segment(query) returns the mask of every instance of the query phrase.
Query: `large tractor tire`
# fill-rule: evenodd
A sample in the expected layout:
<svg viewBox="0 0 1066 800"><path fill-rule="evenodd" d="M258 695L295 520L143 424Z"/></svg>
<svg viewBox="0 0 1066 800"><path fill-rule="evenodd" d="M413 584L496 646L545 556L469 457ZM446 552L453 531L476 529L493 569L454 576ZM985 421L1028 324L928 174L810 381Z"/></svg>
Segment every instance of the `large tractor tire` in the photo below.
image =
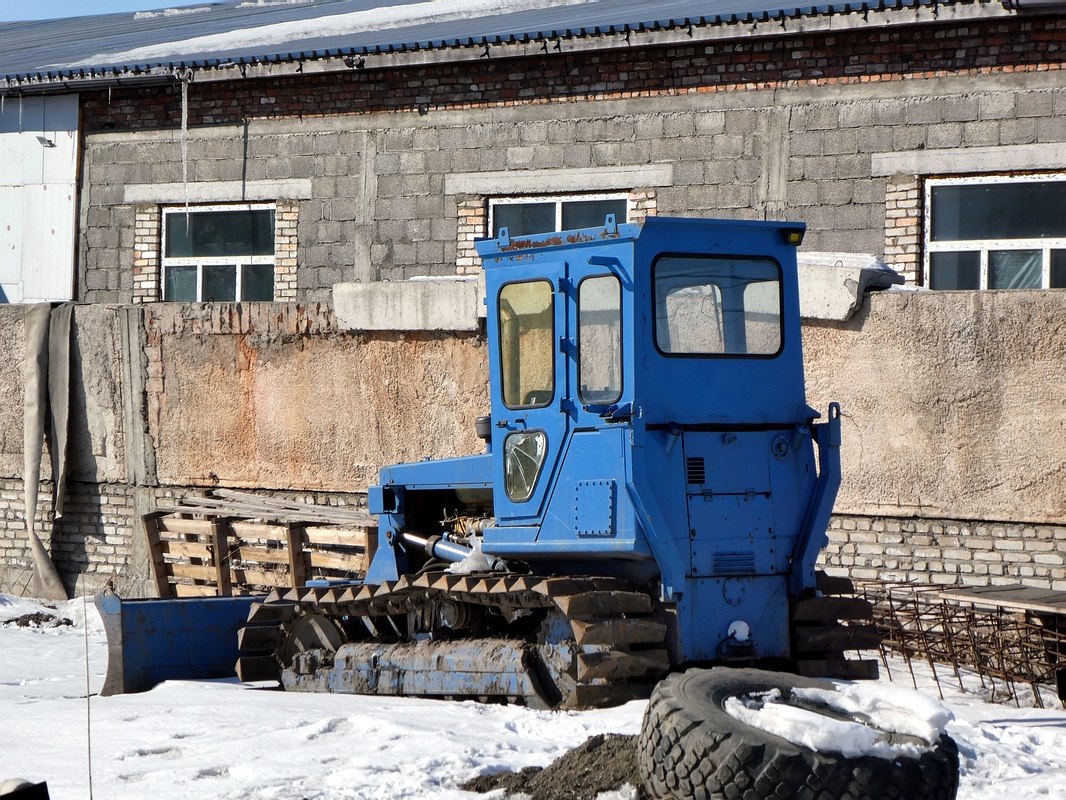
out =
<svg viewBox="0 0 1066 800"><path fill-rule="evenodd" d="M658 684L649 702L638 743L638 765L645 790L653 800L707 800L749 798L806 798L810 800L953 800L957 793L959 758L956 743L945 734L919 757L900 757L894 760L868 755L846 757L839 753L814 751L739 721L725 711L726 699L756 697L777 688L783 702L791 702L793 688L834 689L829 682L752 669L713 668L672 675Z"/></svg>

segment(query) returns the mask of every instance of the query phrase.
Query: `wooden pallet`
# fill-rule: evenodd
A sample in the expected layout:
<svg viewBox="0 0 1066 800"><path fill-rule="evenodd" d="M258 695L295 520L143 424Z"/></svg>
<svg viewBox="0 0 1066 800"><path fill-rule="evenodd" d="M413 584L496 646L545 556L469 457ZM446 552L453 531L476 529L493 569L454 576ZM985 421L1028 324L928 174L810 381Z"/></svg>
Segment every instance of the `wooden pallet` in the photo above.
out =
<svg viewBox="0 0 1066 800"><path fill-rule="evenodd" d="M376 519L362 512L343 509L329 509L229 491L204 498L188 498L178 505L162 507L142 518L151 559L152 571L159 597L224 596L268 591L275 588L296 588L313 578L341 580L361 578L367 570L376 544Z"/></svg>

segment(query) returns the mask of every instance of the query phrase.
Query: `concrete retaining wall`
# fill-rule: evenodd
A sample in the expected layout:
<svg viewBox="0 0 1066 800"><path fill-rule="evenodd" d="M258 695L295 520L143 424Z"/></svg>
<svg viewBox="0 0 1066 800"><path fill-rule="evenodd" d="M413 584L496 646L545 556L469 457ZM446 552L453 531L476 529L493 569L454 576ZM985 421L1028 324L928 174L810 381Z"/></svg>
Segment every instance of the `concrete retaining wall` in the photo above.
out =
<svg viewBox="0 0 1066 800"><path fill-rule="evenodd" d="M477 333L357 333L339 330L330 305L266 304L218 305L151 304L135 307L79 306L75 309L71 484L65 517L52 521L47 470L39 504L40 527L71 589L94 591L110 581L131 595L150 591L137 519L161 500L212 486L254 487L323 504L359 505L380 464L479 452L472 419L488 410L484 339ZM1063 562L1066 546L1066 339L1066 292L888 293L871 296L857 316L842 324L810 324L804 329L810 401L817 409L839 400L844 410L844 479L824 563L858 575L952 584L1017 580L1066 590ZM0 560L0 591L22 591L29 570L22 496L22 308L0 306Z"/></svg>

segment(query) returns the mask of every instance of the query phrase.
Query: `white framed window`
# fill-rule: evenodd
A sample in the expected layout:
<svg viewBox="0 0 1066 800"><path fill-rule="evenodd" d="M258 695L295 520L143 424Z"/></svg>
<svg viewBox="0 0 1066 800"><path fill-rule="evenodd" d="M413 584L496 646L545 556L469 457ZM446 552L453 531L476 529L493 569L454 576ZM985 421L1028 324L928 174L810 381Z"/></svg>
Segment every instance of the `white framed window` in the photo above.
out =
<svg viewBox="0 0 1066 800"><path fill-rule="evenodd" d="M931 179L925 182L924 261L925 285L933 289L1019 289L1066 288L1066 173L1026 176L995 176Z"/></svg>
<svg viewBox="0 0 1066 800"><path fill-rule="evenodd" d="M272 203L164 208L162 224L162 300L167 301L200 302L251 301L270 301L274 300L275 228L275 207Z"/></svg>
<svg viewBox="0 0 1066 800"><path fill-rule="evenodd" d="M623 224L628 221L629 203L627 194L598 194L594 195L550 196L532 196L489 199L489 229L494 239L502 228L507 228L510 237L602 226L608 214L614 214L616 223Z"/></svg>

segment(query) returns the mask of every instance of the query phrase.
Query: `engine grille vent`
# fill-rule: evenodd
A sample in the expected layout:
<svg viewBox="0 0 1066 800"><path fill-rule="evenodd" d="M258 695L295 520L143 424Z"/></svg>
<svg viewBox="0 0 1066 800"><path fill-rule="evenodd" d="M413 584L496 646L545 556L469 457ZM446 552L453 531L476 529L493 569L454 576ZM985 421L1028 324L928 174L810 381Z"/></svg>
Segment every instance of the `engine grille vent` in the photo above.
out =
<svg viewBox="0 0 1066 800"><path fill-rule="evenodd" d="M755 571L755 557L753 552L749 551L742 552L719 552L714 555L713 568L715 574L749 574Z"/></svg>
<svg viewBox="0 0 1066 800"><path fill-rule="evenodd" d="M692 484L701 484L705 483L706 474L704 457L691 457L686 460L687 483Z"/></svg>

